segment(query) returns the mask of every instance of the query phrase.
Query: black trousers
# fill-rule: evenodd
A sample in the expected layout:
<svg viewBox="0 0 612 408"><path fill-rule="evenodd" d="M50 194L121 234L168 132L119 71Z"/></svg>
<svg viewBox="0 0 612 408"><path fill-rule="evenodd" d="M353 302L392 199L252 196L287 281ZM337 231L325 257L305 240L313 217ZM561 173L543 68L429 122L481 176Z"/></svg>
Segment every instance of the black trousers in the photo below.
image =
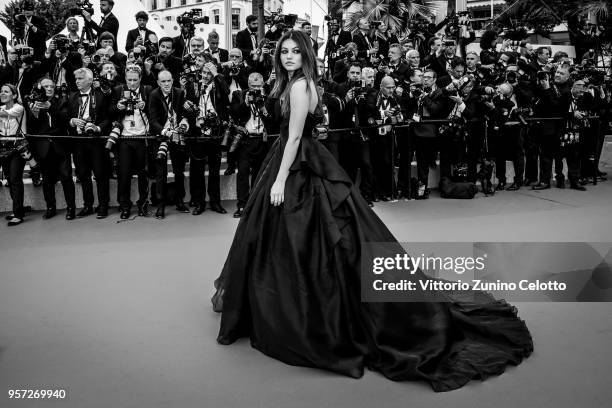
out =
<svg viewBox="0 0 612 408"><path fill-rule="evenodd" d="M25 216L24 205L24 190L23 175L26 162L17 152L11 153L11 155L0 161L0 165L2 168L9 183L10 193L13 206L12 205L14 217L22 218Z"/></svg>
<svg viewBox="0 0 612 408"><path fill-rule="evenodd" d="M524 179L527 180L534 181L538 180L538 160L539 150L537 132L538 134L538 126L530 127L525 134L524 142L525 154L525 170Z"/></svg>
<svg viewBox="0 0 612 408"><path fill-rule="evenodd" d="M372 199L374 195L373 191L374 183L374 173L371 160L370 141L363 141L359 135L351 135L340 142L339 155L344 168L354 184L357 182L357 175L360 170L360 179L359 188L362 195L367 199Z"/></svg>
<svg viewBox="0 0 612 408"><path fill-rule="evenodd" d="M58 180L61 182L67 207L70 208L75 208L75 185L72 176L72 169L71 154L64 149L58 147L56 142L51 142L46 156L40 159L40 165L43 178L43 193L47 208L56 208L55 186Z"/></svg>
<svg viewBox="0 0 612 408"><path fill-rule="evenodd" d="M237 186L237 207L240 208L245 206L248 200L250 191L255 182L263 161L265 158L269 147L268 143L263 141L261 137L244 138L240 146L236 152L238 173L236 178Z"/></svg>
<svg viewBox="0 0 612 408"><path fill-rule="evenodd" d="M177 203L183 201L186 194L185 187L185 177L184 175L186 164L188 157L186 150L182 147L178 146L174 143L169 143L168 147L168 151L174 175ZM158 202L162 203L166 203L166 191L165 187L167 183L168 170L167 159L165 160L155 160L155 168L156 190L155 192ZM157 143L155 150L157 150L158 145Z"/></svg>
<svg viewBox="0 0 612 408"><path fill-rule="evenodd" d="M371 161L373 169L375 182L374 193L379 196L392 196L394 185L395 185L392 160L394 148L394 139L393 134L390 130L387 134L381 135L374 133L370 138L370 145Z"/></svg>
<svg viewBox="0 0 612 408"><path fill-rule="evenodd" d="M506 183L506 161L510 159L513 163L515 175L514 182L522 185L525 168L524 128L513 126L505 127L499 132L499 138L496 144L496 174L500 183Z"/></svg>
<svg viewBox="0 0 612 408"><path fill-rule="evenodd" d="M137 175L138 183L139 198L136 205L141 206L148 201L149 185L147 170L147 160L148 151L146 142L143 140L121 140L120 137L117 144L118 172L118 196L119 204L122 209L126 209L131 208L132 204L131 197L130 198L132 175Z"/></svg>
<svg viewBox="0 0 612 408"><path fill-rule="evenodd" d="M478 177L478 164L481 163L483 158L488 158L488 153L485 149L485 123L481 122L473 122L468 126L467 141L466 139L467 147L466 151L467 159L468 181L476 182Z"/></svg>
<svg viewBox="0 0 612 408"><path fill-rule="evenodd" d="M401 194L407 197L410 186L410 180L412 176L411 172L412 160L415 151L414 144L414 134L407 128L396 129L396 140L399 153L398 174L398 188L401 192Z"/></svg>
<svg viewBox="0 0 612 408"><path fill-rule="evenodd" d="M556 134L546 134L538 135L538 142L540 165L539 181L549 185L552 177L553 163L560 151L560 140L559 135L555 133ZM562 167L558 167L556 171L557 175L562 174Z"/></svg>
<svg viewBox="0 0 612 408"><path fill-rule="evenodd" d="M414 139L414 145L416 150L417 168L417 177L420 183L422 183L427 186L429 174L429 167L435 167L436 154L438 147L438 141L437 137L422 137L416 136Z"/></svg>
<svg viewBox="0 0 612 408"><path fill-rule="evenodd" d="M76 172L80 180L83 191L83 200L85 206L93 206L94 200L92 177L92 172L95 177L98 197L98 202L101 207L108 207L110 199L109 184L111 165L110 158L104 146L104 140L79 140L74 143L74 157Z"/></svg>
<svg viewBox="0 0 612 408"><path fill-rule="evenodd" d="M206 192L208 192L210 203L220 203L220 168L222 151L218 142L208 141L206 142L195 142L190 147L190 184L191 200L200 205L206 204ZM207 164L209 173L208 180L208 191L206 184L205 172Z"/></svg>

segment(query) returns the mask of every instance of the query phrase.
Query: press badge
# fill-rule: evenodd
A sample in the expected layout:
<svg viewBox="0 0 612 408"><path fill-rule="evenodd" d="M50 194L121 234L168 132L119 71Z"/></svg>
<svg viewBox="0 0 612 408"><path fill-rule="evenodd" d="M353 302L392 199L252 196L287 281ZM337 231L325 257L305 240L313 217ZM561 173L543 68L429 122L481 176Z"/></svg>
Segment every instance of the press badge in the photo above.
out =
<svg viewBox="0 0 612 408"><path fill-rule="evenodd" d="M412 118L413 121L416 122L420 122L421 117L419 117L421 116L415 113Z"/></svg>

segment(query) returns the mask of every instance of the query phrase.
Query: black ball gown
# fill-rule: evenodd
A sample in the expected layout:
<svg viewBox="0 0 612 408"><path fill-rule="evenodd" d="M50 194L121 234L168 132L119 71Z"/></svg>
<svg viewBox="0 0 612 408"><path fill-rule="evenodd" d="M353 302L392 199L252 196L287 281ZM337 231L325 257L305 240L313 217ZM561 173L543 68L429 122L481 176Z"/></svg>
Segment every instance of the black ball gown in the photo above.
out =
<svg viewBox="0 0 612 408"><path fill-rule="evenodd" d="M426 380L436 392L458 389L472 379L482 379L502 373L509 364L517 365L533 351L533 344L529 331L513 306L488 296L481 296L469 301L407 303L365 303L360 300L360 256L363 245L368 242L397 242L386 226L371 209L344 171L325 147L311 136L319 116L308 113L298 152L285 184L285 201L281 207L270 205L270 190L277 176L288 134L289 117L282 117L280 136L272 146L262 166L239 224L221 275L215 282L216 291L212 299L214 310L222 313L218 342L227 345L242 337L250 337L252 346L267 355L292 365L322 368L357 378L363 375L365 367L380 372L391 380Z"/></svg>

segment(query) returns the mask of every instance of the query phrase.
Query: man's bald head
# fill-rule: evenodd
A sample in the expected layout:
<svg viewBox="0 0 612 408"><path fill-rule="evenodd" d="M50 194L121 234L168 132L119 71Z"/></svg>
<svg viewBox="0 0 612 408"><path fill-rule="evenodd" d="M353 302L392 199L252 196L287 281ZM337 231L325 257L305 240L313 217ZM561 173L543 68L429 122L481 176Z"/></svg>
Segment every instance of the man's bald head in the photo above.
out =
<svg viewBox="0 0 612 408"><path fill-rule="evenodd" d="M385 76L381 81L380 87L381 91L385 97L387 97L391 96L394 92L396 88L395 81L392 77L388 76Z"/></svg>

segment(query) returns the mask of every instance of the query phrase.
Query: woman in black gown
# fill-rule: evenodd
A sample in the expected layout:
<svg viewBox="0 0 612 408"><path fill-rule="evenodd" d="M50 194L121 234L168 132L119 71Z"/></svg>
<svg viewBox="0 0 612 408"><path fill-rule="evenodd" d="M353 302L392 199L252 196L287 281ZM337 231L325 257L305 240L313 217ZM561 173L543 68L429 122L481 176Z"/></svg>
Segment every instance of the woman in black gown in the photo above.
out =
<svg viewBox="0 0 612 408"><path fill-rule="evenodd" d="M393 380L427 380L436 392L459 388L474 378L483 379L503 372L508 364L516 365L532 352L533 346L529 332L513 306L488 296L473 297L471 301L400 303L367 303L360 300L360 276L362 255L368 242L398 243L392 234L372 210L332 155L311 135L319 117L319 103L316 90L316 60L307 36L301 32L289 31L278 43L275 55L276 81L272 96L278 98L277 111L281 118L280 135L265 159L237 230L221 275L215 282L216 292L212 299L214 309L222 313L218 343L230 344L241 337L249 337L253 347L270 356L292 365L322 368L357 378L363 375L365 366ZM415 277L426 277L419 271Z"/></svg>

